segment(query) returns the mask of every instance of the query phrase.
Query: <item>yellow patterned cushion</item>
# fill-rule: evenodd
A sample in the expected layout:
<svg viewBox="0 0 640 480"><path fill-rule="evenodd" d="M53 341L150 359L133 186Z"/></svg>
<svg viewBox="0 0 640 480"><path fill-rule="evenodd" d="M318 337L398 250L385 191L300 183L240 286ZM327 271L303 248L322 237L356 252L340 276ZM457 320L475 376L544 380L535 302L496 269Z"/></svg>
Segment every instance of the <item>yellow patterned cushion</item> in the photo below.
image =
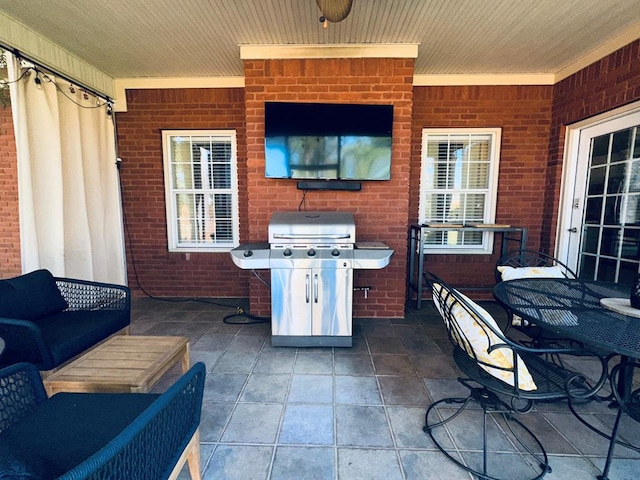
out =
<svg viewBox="0 0 640 480"><path fill-rule="evenodd" d="M499 327L491 315L485 310L467 297L458 292L461 298L475 309L483 317L480 321L460 304L456 302L451 309L451 313L456 320L460 333L454 329L450 329L455 342L471 356L483 362L503 368L514 369L513 351L508 348L498 348L489 353L488 350L491 346L505 343L493 332L481 326L482 322L501 332ZM537 390L537 387L523 360L517 355L518 375L518 388L527 391ZM480 367L490 374L510 385L514 386L514 376L512 372L495 368L479 363ZM433 297L434 303L444 319L447 321L438 300L442 286L435 283ZM447 296L449 307L455 299L451 296ZM463 343L459 337L460 334L467 340Z"/></svg>

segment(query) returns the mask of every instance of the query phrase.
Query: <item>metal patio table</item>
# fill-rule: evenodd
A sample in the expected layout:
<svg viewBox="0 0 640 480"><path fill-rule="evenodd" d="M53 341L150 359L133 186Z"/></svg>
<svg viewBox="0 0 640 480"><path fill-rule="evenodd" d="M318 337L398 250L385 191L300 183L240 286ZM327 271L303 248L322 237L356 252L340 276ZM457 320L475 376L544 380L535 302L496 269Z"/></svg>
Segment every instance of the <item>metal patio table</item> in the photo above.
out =
<svg viewBox="0 0 640 480"><path fill-rule="evenodd" d="M500 282L492 289L496 300L514 313L532 322L546 330L580 342L587 347L602 352L621 355L621 362L625 363L633 359L640 359L640 318L619 313L602 305L600 300L604 298L629 298L631 285L575 279L556 279L530 278ZM624 374L618 378L617 389L623 399L628 400L632 389L633 369L627 368ZM609 468L613 441L610 450L601 479L606 479ZM610 439L608 435L600 433Z"/></svg>

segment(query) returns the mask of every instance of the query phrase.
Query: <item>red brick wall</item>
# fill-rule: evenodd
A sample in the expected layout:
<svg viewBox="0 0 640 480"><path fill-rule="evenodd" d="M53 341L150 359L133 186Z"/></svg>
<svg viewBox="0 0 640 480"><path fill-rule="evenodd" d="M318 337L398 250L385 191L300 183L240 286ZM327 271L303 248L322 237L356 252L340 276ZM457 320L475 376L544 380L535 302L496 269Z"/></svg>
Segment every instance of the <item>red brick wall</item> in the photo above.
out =
<svg viewBox="0 0 640 480"><path fill-rule="evenodd" d="M273 212L298 210L303 191L297 190L295 181L264 178L264 101L394 104L391 180L382 182L363 182L361 192L332 191L311 191L306 196L306 210L345 211L354 213L357 239L361 241L379 240L388 244L396 251L389 266L382 270L356 270L354 286L373 286L366 301L362 292L354 292L354 317L399 317L404 315L409 170L411 129L413 60L401 59L310 59L306 60L245 60L248 187L249 239L253 241L267 241L269 220ZM252 278L251 289L251 312L262 315L268 314L270 307L269 288Z"/></svg>
<svg viewBox="0 0 640 480"><path fill-rule="evenodd" d="M0 216L1 220L0 227L0 279L22 274L21 263L19 214L16 147L12 119L11 107L0 106Z"/></svg>
<svg viewBox="0 0 640 480"><path fill-rule="evenodd" d="M401 316L404 296L407 226L417 218L421 132L422 127L487 126L502 127L502 151L497 222L526 225L530 230L530 247L552 249L555 233L566 125L640 99L640 41L636 41L551 87L526 86L412 87L413 62L405 59L247 61L245 65L247 89L134 90L128 92L128 112L117 113L119 155L124 159L122 170L124 206L128 229L126 238L129 282L136 295L142 295L135 276L150 294L162 296L186 296L255 297L252 313L265 314L270 302L268 289L250 274L235 267L227 254L180 254L167 252L161 141L160 129L237 129L238 137L241 243L266 239L269 215L276 210L296 210L302 197L294 182L264 179L263 106L265 100L394 103L395 109L392 180L388 182L364 182L362 192L310 192L307 196L307 209L354 211L359 240L384 240L396 250L390 266L380 271L357 271L355 284L374 286L366 302L361 292L354 293L355 316ZM15 147L10 108L0 108L0 209L2 232L0 243L0 277L14 276L21 272ZM494 256L456 256L429 257L429 267L446 278L467 283L491 284Z"/></svg>
<svg viewBox="0 0 640 480"><path fill-rule="evenodd" d="M544 245L553 245L556 233L557 214L559 204L566 126L579 121L625 105L640 100L640 40L636 40L565 79L554 85L553 102L553 116L548 158L547 183L549 187L545 201L542 227L546 235L543 239Z"/></svg>
<svg viewBox="0 0 640 480"><path fill-rule="evenodd" d="M409 218L413 224L417 221L419 201L422 128L491 127L500 127L502 131L496 222L527 227L529 235L528 246L535 249L540 246L541 216L544 205L543 195L549 132L551 122L552 86L445 86L441 87L414 87L414 100L411 157L410 209ZM444 279L458 284L473 285L490 285L494 283L493 268L498 257L499 247L495 246L493 255L429 255L427 267Z"/></svg>
<svg viewBox="0 0 640 480"><path fill-rule="evenodd" d="M124 212L126 225L125 234L129 284L135 295L143 295L142 289L155 296L198 297L244 297L248 295L246 278L248 273L235 268L228 253L170 253L167 249L167 241L161 129L235 129L237 133L241 239L247 239L246 163L243 89L171 89L167 90L133 90L127 92L128 112L116 113L118 154L123 160L121 172Z"/></svg>

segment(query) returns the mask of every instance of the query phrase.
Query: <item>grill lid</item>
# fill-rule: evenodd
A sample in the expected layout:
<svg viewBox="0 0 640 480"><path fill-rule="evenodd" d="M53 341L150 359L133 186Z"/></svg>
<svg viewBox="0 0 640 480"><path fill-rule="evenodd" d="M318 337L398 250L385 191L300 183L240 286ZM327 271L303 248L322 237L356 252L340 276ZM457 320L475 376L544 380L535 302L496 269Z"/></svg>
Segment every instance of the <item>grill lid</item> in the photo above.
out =
<svg viewBox="0 0 640 480"><path fill-rule="evenodd" d="M352 213L336 212L317 212L296 211L292 212L277 212L273 214L269 226L269 243L273 244L320 243L355 243L355 223Z"/></svg>

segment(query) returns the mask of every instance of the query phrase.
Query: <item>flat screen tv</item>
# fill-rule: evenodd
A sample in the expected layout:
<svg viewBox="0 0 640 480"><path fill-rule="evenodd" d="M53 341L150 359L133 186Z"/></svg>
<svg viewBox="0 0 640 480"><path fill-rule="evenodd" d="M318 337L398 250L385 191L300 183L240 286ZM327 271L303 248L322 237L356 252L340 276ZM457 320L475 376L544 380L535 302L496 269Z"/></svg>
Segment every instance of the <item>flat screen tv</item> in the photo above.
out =
<svg viewBox="0 0 640 480"><path fill-rule="evenodd" d="M390 180L393 112L393 105L302 103L266 102L265 107L265 177L270 178L283 178L315 180Z"/></svg>

